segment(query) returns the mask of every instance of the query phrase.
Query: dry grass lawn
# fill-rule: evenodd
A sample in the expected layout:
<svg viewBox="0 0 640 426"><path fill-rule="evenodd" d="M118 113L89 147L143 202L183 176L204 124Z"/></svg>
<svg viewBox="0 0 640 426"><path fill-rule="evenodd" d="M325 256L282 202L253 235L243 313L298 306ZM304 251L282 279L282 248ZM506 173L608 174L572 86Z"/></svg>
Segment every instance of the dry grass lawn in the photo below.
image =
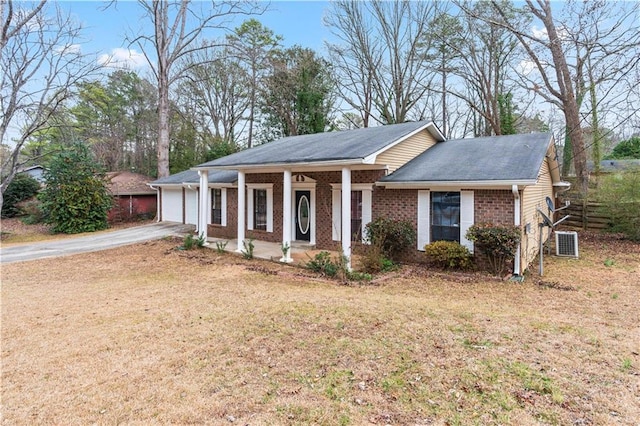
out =
<svg viewBox="0 0 640 426"><path fill-rule="evenodd" d="M247 262L233 255L218 255L215 250L179 252L175 241L160 241L104 252L2 266L2 420L4 424L278 424L363 425L494 424L637 425L640 418L640 246L610 238L580 237L580 260L546 257L544 280L532 274L523 284L501 282L478 275L447 275L409 267L373 285L346 286L311 276L299 269L260 261Z"/></svg>

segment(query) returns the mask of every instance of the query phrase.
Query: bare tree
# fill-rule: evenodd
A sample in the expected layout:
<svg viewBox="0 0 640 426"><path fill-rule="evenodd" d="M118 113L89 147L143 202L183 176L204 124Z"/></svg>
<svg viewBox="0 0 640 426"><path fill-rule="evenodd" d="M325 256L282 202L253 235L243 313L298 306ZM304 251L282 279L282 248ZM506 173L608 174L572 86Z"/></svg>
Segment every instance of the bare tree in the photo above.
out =
<svg viewBox="0 0 640 426"><path fill-rule="evenodd" d="M53 8L47 7L45 0L40 2L32 9L25 8L25 4L8 0L0 0L0 105L2 113L0 117L0 135L2 144L10 147L11 153L3 158L1 171L2 181L0 185L0 208L2 204L2 195L20 168L27 160L19 158L22 148L31 136L45 128L49 119L71 94L71 88L96 69L96 65L87 63L76 43L80 35L81 27L71 19L70 15L63 13L57 5Z"/></svg>
<svg viewBox="0 0 640 426"><path fill-rule="evenodd" d="M252 2L226 1L195 2L188 0L177 1L173 0L138 0L144 12L144 18L153 25L153 33L139 35L130 40L131 44L136 44L143 52L158 82L158 142L157 146L158 168L158 177L169 176L170 118L170 107L169 96L172 85L183 76L188 67L180 67L181 60L195 52L212 48L201 39L209 30L227 30L233 17L237 15L257 13L265 9Z"/></svg>
<svg viewBox="0 0 640 426"><path fill-rule="evenodd" d="M578 103L575 93L575 87L560 33L551 10L550 0L525 0L525 9L541 22L544 27L544 37L532 34L512 19L503 9L502 4L495 0L491 0L498 19L484 17L473 13L470 9L465 8L465 12L507 29L516 36L542 80L549 100L562 109L565 117L566 127L566 133L572 144L573 158L580 192L586 194L588 190L588 176L584 138L582 130ZM545 53L550 53L551 61L546 61L541 55ZM540 91L541 87L535 85L534 90Z"/></svg>
<svg viewBox="0 0 640 426"><path fill-rule="evenodd" d="M250 105L251 82L245 69L240 66L229 53L228 48L196 52L189 56L189 61L198 65L190 67L180 88L181 98L186 99L194 104L192 112L203 118L206 123L206 130L217 140L237 146L238 127Z"/></svg>
<svg viewBox="0 0 640 426"><path fill-rule="evenodd" d="M625 100L616 109L623 108L623 115L629 117L638 106L629 108L628 93L620 92L616 88L626 86L625 82L637 68L640 58L638 51L639 42L638 5L633 3L629 8L625 3L594 1L590 2L568 3L564 13L552 14L550 0L525 0L525 9L542 24L544 31L532 32L515 24L504 14L496 1L492 0L493 7L500 13L501 21L494 21L514 34L527 54L528 62L536 72L520 74L530 89L563 112L565 119L566 145L574 165L579 191L586 195L588 191L588 173L586 165L588 146L586 142L581 110L582 105L588 105L587 116L591 116L591 124L599 120L597 110L605 99L612 101L621 95ZM588 94L588 102L584 102Z"/></svg>
<svg viewBox="0 0 640 426"><path fill-rule="evenodd" d="M567 5L567 22L563 24L567 38L575 48L575 67L576 95L584 115L589 116L590 138L585 139L586 148L591 154L596 175L598 175L604 142L611 134L612 130L605 130L606 124L618 126L627 121L627 115L635 109L629 107L628 100L640 102L640 100L624 87L623 81L629 79L640 63L640 5L636 3L617 3L614 8L610 2L590 2ZM640 110L640 106L636 105L635 110ZM606 118L615 114L615 118Z"/></svg>
<svg viewBox="0 0 640 426"><path fill-rule="evenodd" d="M403 122L410 118L422 118L419 105L429 93L430 82L434 73L430 68L425 66L424 42L429 39L430 24L436 12L436 3L407 1L387 2L376 0L369 2L362 2L354 0L339 0L332 3L332 9L325 22L342 43L328 46L344 99L349 105L361 114L365 126L369 126L372 120L385 124Z"/></svg>
<svg viewBox="0 0 640 426"><path fill-rule="evenodd" d="M238 58L241 64L248 68L249 98L248 132L247 147L251 149L253 139L257 100L257 95L261 87L261 81L264 77L265 71L269 69L270 57L279 46L282 39L280 35L275 35L273 31L265 27L258 21L254 19L247 20L231 34L227 37L234 56Z"/></svg>

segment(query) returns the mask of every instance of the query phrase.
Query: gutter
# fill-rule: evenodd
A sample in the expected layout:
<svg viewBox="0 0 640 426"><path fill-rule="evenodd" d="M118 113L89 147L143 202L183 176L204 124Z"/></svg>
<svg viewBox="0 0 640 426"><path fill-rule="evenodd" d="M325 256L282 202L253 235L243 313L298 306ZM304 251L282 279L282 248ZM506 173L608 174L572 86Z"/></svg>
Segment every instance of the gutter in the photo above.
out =
<svg viewBox="0 0 640 426"><path fill-rule="evenodd" d="M280 163L241 164L224 165L202 166L197 166L190 169L195 171L204 170L236 170L267 169L295 168L298 167L339 167L346 166L369 165L364 158L356 158L354 159L333 160L300 162Z"/></svg>
<svg viewBox="0 0 640 426"><path fill-rule="evenodd" d="M405 181L401 182L377 181L374 185L391 189L421 189L433 187L438 188L457 188L480 189L512 189L513 186L520 187L530 186L536 184L536 180L497 180L455 181Z"/></svg>

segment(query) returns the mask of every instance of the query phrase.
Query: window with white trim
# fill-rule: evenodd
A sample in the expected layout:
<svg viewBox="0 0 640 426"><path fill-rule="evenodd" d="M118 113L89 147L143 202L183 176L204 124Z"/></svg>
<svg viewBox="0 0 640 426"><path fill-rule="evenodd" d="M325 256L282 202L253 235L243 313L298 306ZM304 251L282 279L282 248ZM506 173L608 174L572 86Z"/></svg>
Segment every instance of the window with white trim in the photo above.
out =
<svg viewBox="0 0 640 426"><path fill-rule="evenodd" d="M431 241L451 241L460 242L460 192L431 192Z"/></svg>
<svg viewBox="0 0 640 426"><path fill-rule="evenodd" d="M261 230L269 232L273 232L273 184L247 184L248 193L247 194L247 228L250 230Z"/></svg>
<svg viewBox="0 0 640 426"><path fill-rule="evenodd" d="M351 241L356 242L362 241L362 218L363 202L362 204L363 191L351 191Z"/></svg>
<svg viewBox="0 0 640 426"><path fill-rule="evenodd" d="M423 251L424 246L432 242L441 240L456 241L466 247L473 253L473 243L466 238L466 232L474 222L474 191L470 190L450 191L441 191L419 190L417 204L417 249Z"/></svg>
<svg viewBox="0 0 640 426"><path fill-rule="evenodd" d="M355 242L362 242L364 239L364 231L367 224L371 222L372 218L372 191L373 189L371 184L352 184L351 199L351 240ZM332 184L332 239L340 242L342 225L341 220L341 184Z"/></svg>
<svg viewBox="0 0 640 426"><path fill-rule="evenodd" d="M256 189L252 192L254 192L254 229L266 231L267 229L267 193L266 189Z"/></svg>
<svg viewBox="0 0 640 426"><path fill-rule="evenodd" d="M211 220L211 224L222 225L222 189L218 188L211 188L211 203L212 207Z"/></svg>

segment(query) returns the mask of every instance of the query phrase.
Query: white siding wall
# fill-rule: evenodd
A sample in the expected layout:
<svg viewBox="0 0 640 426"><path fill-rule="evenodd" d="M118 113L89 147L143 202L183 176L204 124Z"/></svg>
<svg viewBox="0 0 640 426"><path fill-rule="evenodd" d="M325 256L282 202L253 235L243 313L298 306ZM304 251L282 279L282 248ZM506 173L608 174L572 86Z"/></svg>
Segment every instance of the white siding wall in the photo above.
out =
<svg viewBox="0 0 640 426"><path fill-rule="evenodd" d="M198 190L189 189L187 188L185 192L185 213L186 217L185 219L185 223L195 225L197 225L198 217Z"/></svg>
<svg viewBox="0 0 640 426"><path fill-rule="evenodd" d="M431 134L427 130L423 130L417 134L410 137L382 153L376 158L376 164L385 165L389 166L389 173L394 171L429 148L437 143Z"/></svg>
<svg viewBox="0 0 640 426"><path fill-rule="evenodd" d="M521 246L522 258L521 263L523 267L530 264L538 254L540 238L545 242L549 236L549 228L543 228L542 236L540 236L540 229L538 225L542 221L536 208L540 208L546 214L548 209L544 198L549 197L553 199L553 189L551 176L549 166L549 164L545 158L539 173L538 181L535 185L526 187L523 192L522 197L522 222L523 230L529 223L529 233L523 233Z"/></svg>
<svg viewBox="0 0 640 426"><path fill-rule="evenodd" d="M183 213L182 198L182 188L162 188L162 207L161 205L162 213L162 221L177 222L183 223L182 211Z"/></svg>

